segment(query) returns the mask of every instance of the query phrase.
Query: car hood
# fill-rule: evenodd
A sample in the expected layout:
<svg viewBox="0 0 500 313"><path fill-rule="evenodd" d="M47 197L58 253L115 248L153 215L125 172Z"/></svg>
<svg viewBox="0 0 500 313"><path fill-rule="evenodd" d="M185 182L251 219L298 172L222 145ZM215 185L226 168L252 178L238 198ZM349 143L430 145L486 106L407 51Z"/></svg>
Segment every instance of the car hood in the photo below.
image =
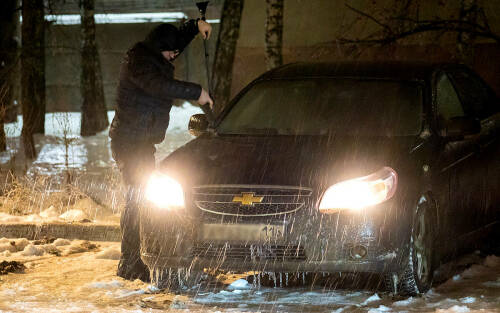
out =
<svg viewBox="0 0 500 313"><path fill-rule="evenodd" d="M391 167L397 170L401 160L406 160L415 138L404 137L392 138L354 138L350 137L328 138L317 136L285 136L263 137L236 136L212 137L199 137L175 151L161 162L161 170L190 186L218 184L239 184L295 186L312 187L324 184L328 185L346 179L367 175L385 166Z"/></svg>

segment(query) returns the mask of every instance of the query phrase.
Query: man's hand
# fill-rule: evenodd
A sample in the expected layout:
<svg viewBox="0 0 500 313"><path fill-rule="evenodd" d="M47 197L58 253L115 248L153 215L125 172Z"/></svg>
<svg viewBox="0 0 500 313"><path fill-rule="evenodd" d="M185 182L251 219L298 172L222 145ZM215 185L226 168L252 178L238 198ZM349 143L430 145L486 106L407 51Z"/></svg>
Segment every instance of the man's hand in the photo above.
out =
<svg viewBox="0 0 500 313"><path fill-rule="evenodd" d="M200 96L197 102L201 105L209 104L211 110L212 109L213 111L213 101L210 97L208 93L208 92L203 89L202 90Z"/></svg>
<svg viewBox="0 0 500 313"><path fill-rule="evenodd" d="M210 24L205 21L201 20L198 20L198 24L197 24L199 31L202 35L205 40L209 39L212 31L212 28Z"/></svg>

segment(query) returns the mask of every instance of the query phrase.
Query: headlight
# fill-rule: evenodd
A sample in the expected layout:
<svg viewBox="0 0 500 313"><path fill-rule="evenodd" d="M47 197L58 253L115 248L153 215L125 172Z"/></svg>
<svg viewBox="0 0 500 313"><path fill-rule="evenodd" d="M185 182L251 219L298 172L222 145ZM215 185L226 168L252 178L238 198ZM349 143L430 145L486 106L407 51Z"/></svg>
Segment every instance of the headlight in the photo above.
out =
<svg viewBox="0 0 500 313"><path fill-rule="evenodd" d="M380 170L370 175L340 182L328 188L321 200L319 208L320 212L325 213L334 213L344 209L359 209L381 203L391 198L395 193L397 186L397 173L389 167L385 167Z"/></svg>
<svg viewBox="0 0 500 313"><path fill-rule="evenodd" d="M174 179L168 176L158 172L154 172L151 176L146 186L145 194L145 198L150 201L155 205L160 208L170 209L185 208L184 197L184 193L181 185Z"/></svg>

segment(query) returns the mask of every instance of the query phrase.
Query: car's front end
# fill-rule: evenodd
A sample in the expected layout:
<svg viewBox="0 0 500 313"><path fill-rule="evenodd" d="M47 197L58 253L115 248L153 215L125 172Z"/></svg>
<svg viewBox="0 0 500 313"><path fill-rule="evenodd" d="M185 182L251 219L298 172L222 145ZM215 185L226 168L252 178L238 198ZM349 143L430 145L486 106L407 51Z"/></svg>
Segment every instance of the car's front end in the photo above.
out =
<svg viewBox="0 0 500 313"><path fill-rule="evenodd" d="M361 272L384 273L399 272L403 260L407 260L411 218L411 208L416 202L419 180L418 163L409 152L420 130L422 110L422 91L418 83L380 80L350 79L293 79L259 82L235 100L236 104L224 114L212 133L205 134L176 151L162 163L161 174L152 180L145 197L151 201L141 209L141 257L150 268L218 269L236 271L293 272ZM380 111L385 106L385 116L372 116ZM372 97L378 92L378 100Z"/></svg>
<svg viewBox="0 0 500 313"><path fill-rule="evenodd" d="M142 258L150 268L179 268L200 269L207 268L236 271L293 272L371 272L380 273L397 272L402 259L406 256L404 246L408 238L408 223L407 204L398 189L398 175L391 167L381 167L370 175L338 182L328 187L320 183L289 185L267 184L222 183L216 184L190 185L163 174L152 180L147 196L151 200L141 211Z"/></svg>

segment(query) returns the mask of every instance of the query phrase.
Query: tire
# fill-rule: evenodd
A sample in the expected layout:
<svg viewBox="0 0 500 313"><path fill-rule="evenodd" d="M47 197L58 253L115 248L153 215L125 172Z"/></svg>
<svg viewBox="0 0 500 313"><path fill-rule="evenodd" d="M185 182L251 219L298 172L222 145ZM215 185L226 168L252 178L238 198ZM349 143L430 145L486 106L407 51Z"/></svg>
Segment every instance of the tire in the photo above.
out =
<svg viewBox="0 0 500 313"><path fill-rule="evenodd" d="M431 288L432 284L434 267L433 261L434 257L434 243L436 230L436 206L433 200L428 196L424 195L419 199L412 223L412 228L410 240L408 247L408 256L402 271L398 276L393 273L386 274L385 281L387 289L393 293L406 296L413 296L427 292Z"/></svg>

